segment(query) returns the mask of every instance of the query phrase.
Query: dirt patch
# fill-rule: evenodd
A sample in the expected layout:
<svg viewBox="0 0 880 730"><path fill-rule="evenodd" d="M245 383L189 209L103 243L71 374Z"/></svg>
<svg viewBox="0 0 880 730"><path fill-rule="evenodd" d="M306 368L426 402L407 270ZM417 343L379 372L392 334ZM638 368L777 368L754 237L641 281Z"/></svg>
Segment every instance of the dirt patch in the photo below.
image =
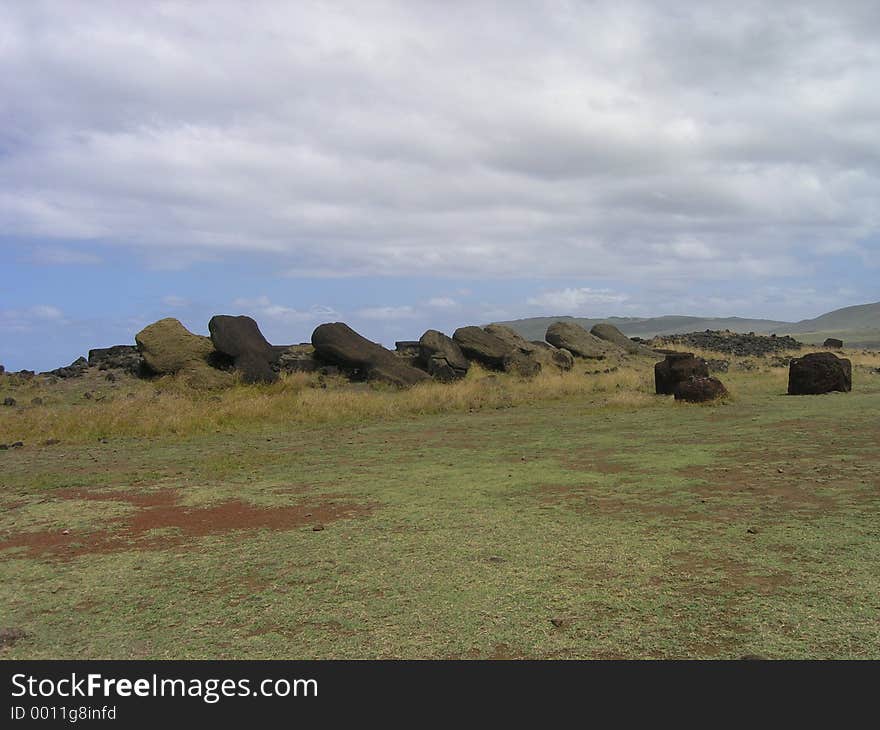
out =
<svg viewBox="0 0 880 730"><path fill-rule="evenodd" d="M0 650L7 648L12 646L20 640L26 638L30 635L23 630L15 627L9 627L5 628L0 628Z"/></svg>
<svg viewBox="0 0 880 730"><path fill-rule="evenodd" d="M150 492L91 492L87 490L64 490L55 493L62 499L124 501L138 508L135 513L109 521L106 529L87 533L62 530L26 532L0 538L0 550L23 547L29 556L50 555L72 557L88 554L110 553L134 549L157 550L188 542L195 538L241 530L267 529L281 531L318 524L327 525L337 520L368 514L376 505L326 501L282 506L262 507L237 499L201 507L179 505L180 494L173 490Z"/></svg>
<svg viewBox="0 0 880 730"><path fill-rule="evenodd" d="M674 552L670 557L677 563L670 575L675 578L678 585L691 582L699 582L699 586L694 586L696 592L703 594L716 594L724 592L720 586L716 588L709 583L720 583L724 587L767 595L773 595L781 588L791 585L795 581L790 572L782 571L766 574L754 574L747 564L728 558L718 558L696 557L686 552ZM705 584L703 579L713 579Z"/></svg>
<svg viewBox="0 0 880 730"><path fill-rule="evenodd" d="M627 463L615 461L614 457L620 455L612 449L605 449L590 452L573 454L569 452L560 453L560 460L563 467L569 469L610 475L626 473L631 473L635 474L644 473L644 470Z"/></svg>
<svg viewBox="0 0 880 730"><path fill-rule="evenodd" d="M645 502L598 494L588 485L542 485L537 488L540 501L546 504L554 504L564 502L578 511L625 517L634 513L649 516L664 516L679 517L698 516L680 506L665 504L656 500L662 497L662 492L650 495L653 501Z"/></svg>

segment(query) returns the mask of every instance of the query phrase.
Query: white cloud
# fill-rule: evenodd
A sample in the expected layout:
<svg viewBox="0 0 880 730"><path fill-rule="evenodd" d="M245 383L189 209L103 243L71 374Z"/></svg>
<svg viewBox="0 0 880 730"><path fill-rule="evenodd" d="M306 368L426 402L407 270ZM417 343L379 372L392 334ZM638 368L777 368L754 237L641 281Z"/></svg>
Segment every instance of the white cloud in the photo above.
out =
<svg viewBox="0 0 880 730"><path fill-rule="evenodd" d="M458 302L450 297L435 297L430 299L425 303L427 307L439 309L450 309L458 306Z"/></svg>
<svg viewBox="0 0 880 730"><path fill-rule="evenodd" d="M189 306L190 302L188 299L175 295L170 295L163 297L162 302L164 305L175 308L181 308Z"/></svg>
<svg viewBox="0 0 880 730"><path fill-rule="evenodd" d="M0 10L0 98L0 225L0 230L25 240L49 241L43 262L91 263L51 242L78 239L136 251L154 268L178 269L239 254L265 257L273 271L295 277L418 276L449 277L590 277L629 281L715 279L737 272L799 276L817 258L839 251L857 251L869 267L880 263L865 241L880 230L880 161L876 141L880 103L864 90L880 86L880 11L874 2L692 3L672 11L648 0L540 4L474 3L455 13L435 3L332 4L212 2L209 16L198 5L71 2L5 4ZM298 311L280 306L274 316L296 317Z"/></svg>
<svg viewBox="0 0 880 730"><path fill-rule="evenodd" d="M584 310L599 305L621 304L627 301L628 296L606 289L593 289L586 287L570 288L544 292L527 300L528 304L548 314L572 314L591 313Z"/></svg>
<svg viewBox="0 0 880 730"><path fill-rule="evenodd" d="M374 320L399 320L414 319L418 317L419 313L411 306L386 306L382 307L377 307L365 308L358 311L357 316L363 319Z"/></svg>
<svg viewBox="0 0 880 730"><path fill-rule="evenodd" d="M65 320L63 312L55 306L42 304L20 309L10 309L0 310L0 330L15 332L27 332L43 326L64 324Z"/></svg>
<svg viewBox="0 0 880 730"><path fill-rule="evenodd" d="M233 306L248 313L253 314L258 321L262 319L270 320L276 323L305 323L329 320L340 315L331 307L320 305L314 305L305 310L301 310L272 302L267 296L262 295L252 299L244 298L238 298L233 301Z"/></svg>
<svg viewBox="0 0 880 730"><path fill-rule="evenodd" d="M102 262L101 256L88 252L53 246L39 246L32 251L30 256L30 260L37 264L46 265L85 265L98 264Z"/></svg>

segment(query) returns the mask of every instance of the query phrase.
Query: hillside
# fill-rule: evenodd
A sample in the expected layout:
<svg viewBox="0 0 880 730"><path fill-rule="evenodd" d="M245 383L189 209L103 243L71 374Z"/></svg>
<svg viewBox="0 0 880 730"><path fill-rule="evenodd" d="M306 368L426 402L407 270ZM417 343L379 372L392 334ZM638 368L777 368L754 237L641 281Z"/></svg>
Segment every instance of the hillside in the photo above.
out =
<svg viewBox="0 0 880 730"><path fill-rule="evenodd" d="M671 315L646 318L623 317L587 318L565 316L528 318L500 323L511 327L528 340L542 340L548 326L554 322L563 320L575 322L588 330L597 323L606 322L615 325L626 335L647 338L662 334L674 334L699 331L729 329L736 332L770 333L800 335L803 340L809 342L822 342L826 336L838 337L864 347L880 347L880 302L838 309L815 318L794 322L733 317L707 317Z"/></svg>

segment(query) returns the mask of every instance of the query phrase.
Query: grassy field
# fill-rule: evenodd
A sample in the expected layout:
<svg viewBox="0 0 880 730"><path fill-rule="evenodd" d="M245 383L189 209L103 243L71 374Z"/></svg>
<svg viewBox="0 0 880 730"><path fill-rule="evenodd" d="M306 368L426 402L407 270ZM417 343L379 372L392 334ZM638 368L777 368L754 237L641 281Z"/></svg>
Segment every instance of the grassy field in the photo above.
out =
<svg viewBox="0 0 880 730"><path fill-rule="evenodd" d="M407 393L345 387L298 377L269 388L240 387L215 395L184 394L174 383L105 383L67 382L49 389L30 383L6 391L28 406L0 410L0 442L22 439L25 447L0 451L0 658L732 658L753 654L774 658L880 658L880 378L877 355L856 356L853 393L806 397L785 397L786 369L766 367L722 375L733 395L725 404L693 407L651 394L650 361L628 363L615 372L585 375L583 362L573 374L527 382L477 373L457 386L430 385Z"/></svg>

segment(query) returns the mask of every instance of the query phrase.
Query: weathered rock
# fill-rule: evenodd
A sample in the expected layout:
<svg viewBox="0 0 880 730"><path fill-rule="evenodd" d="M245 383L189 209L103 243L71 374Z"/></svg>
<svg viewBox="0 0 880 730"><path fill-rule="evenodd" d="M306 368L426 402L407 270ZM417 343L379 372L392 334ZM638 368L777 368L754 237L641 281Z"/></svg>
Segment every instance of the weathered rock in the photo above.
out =
<svg viewBox="0 0 880 730"><path fill-rule="evenodd" d="M202 389L222 387L232 383L232 374L212 368L209 363L215 351L213 344L209 338L191 333L175 318L166 318L150 325L137 334L135 338L139 350L149 370L158 375L166 375L180 373L192 387Z"/></svg>
<svg viewBox="0 0 880 730"><path fill-rule="evenodd" d="M696 348L746 357L753 356L761 356L777 352L802 348L803 344L788 336L780 336L774 335L766 336L753 333L743 334L726 330L720 331L706 330L699 332L659 336L652 339L649 343L655 352L661 352L663 347L670 344Z"/></svg>
<svg viewBox="0 0 880 730"><path fill-rule="evenodd" d="M248 316L215 315L210 320L208 326L214 349L232 358L235 369L239 371L244 382L251 383L270 383L277 380L277 373L272 366L277 359L276 352L262 334L256 322Z"/></svg>
<svg viewBox="0 0 880 730"><path fill-rule="evenodd" d="M572 355L590 359L603 359L610 354L622 352L621 348L613 343L602 340L578 325L570 322L555 322L548 327L545 338L548 342L556 347L568 350Z"/></svg>
<svg viewBox="0 0 880 730"><path fill-rule="evenodd" d="M314 372L321 369L321 363L316 359L314 347L310 344L304 343L283 348L278 355L273 367L278 371L286 373L305 372Z"/></svg>
<svg viewBox="0 0 880 730"><path fill-rule="evenodd" d="M607 323L600 323L593 326L590 331L590 334L604 341L615 344L629 354L642 355L654 355L652 350L635 342L623 334L619 329L612 325Z"/></svg>
<svg viewBox="0 0 880 730"><path fill-rule="evenodd" d="M352 376L357 378L388 383L400 387L407 387L429 380L429 375L403 361L381 345L368 340L343 323L328 323L317 326L312 336L312 343L315 349L316 357L321 361L340 366Z"/></svg>
<svg viewBox="0 0 880 730"><path fill-rule="evenodd" d="M657 394L669 395L674 394L677 385L693 377L709 378L708 366L703 359L694 357L692 353L678 353L667 354L664 360L655 364L655 390Z"/></svg>
<svg viewBox="0 0 880 730"><path fill-rule="evenodd" d="M533 349L533 345L508 326L499 324L490 324L483 328L485 332L507 343L510 349L519 348L529 351Z"/></svg>
<svg viewBox="0 0 880 730"><path fill-rule="evenodd" d="M574 365L574 356L567 350L562 348L558 348L544 341L532 341L528 344L533 345L539 358L547 358L547 360L541 360L542 365L552 365L562 371L568 371L572 369Z"/></svg>
<svg viewBox="0 0 880 730"><path fill-rule="evenodd" d="M89 367L88 362L84 357L79 357L69 365L52 370L41 374L54 376L58 378L65 379L69 378L80 377L85 374Z"/></svg>
<svg viewBox="0 0 880 730"><path fill-rule="evenodd" d="M677 384L674 390L674 399L678 400L697 403L712 401L727 395L727 390L721 381L713 377L692 377Z"/></svg>
<svg viewBox="0 0 880 730"><path fill-rule="evenodd" d="M826 338L823 344L823 347L838 349L842 349L844 344L842 340L835 338Z"/></svg>
<svg viewBox="0 0 880 730"><path fill-rule="evenodd" d="M107 348L96 348L89 351L88 362L90 367L96 367L100 370L122 370L134 375L143 375L145 371L145 360L135 345L118 345Z"/></svg>
<svg viewBox="0 0 880 730"><path fill-rule="evenodd" d="M708 368L710 372L728 372L730 365L730 361L723 359L710 359L706 361Z"/></svg>
<svg viewBox="0 0 880 730"><path fill-rule="evenodd" d="M838 357L832 353L825 352L807 354L799 358L792 359L789 369L788 393L793 395L812 394L820 394L834 391L849 392L852 388L852 366L850 360Z"/></svg>
<svg viewBox="0 0 880 730"><path fill-rule="evenodd" d="M419 340L419 359L422 365L433 378L440 381L447 382L462 378L467 374L470 364L459 346L454 340L443 333L436 330L427 330Z"/></svg>
<svg viewBox="0 0 880 730"><path fill-rule="evenodd" d="M476 361L482 365L491 369L502 370L504 357L512 350L509 343L477 326L460 327L453 333L453 339L468 359Z"/></svg>
<svg viewBox="0 0 880 730"><path fill-rule="evenodd" d="M504 357L502 366L504 371L510 373L523 377L528 378L534 377L542 371L542 364L536 356L537 352L525 351L521 348L517 348L512 350Z"/></svg>
<svg viewBox="0 0 880 730"><path fill-rule="evenodd" d="M15 406L17 402L14 398L10 397L6 397L3 401L3 406L11 407Z"/></svg>

